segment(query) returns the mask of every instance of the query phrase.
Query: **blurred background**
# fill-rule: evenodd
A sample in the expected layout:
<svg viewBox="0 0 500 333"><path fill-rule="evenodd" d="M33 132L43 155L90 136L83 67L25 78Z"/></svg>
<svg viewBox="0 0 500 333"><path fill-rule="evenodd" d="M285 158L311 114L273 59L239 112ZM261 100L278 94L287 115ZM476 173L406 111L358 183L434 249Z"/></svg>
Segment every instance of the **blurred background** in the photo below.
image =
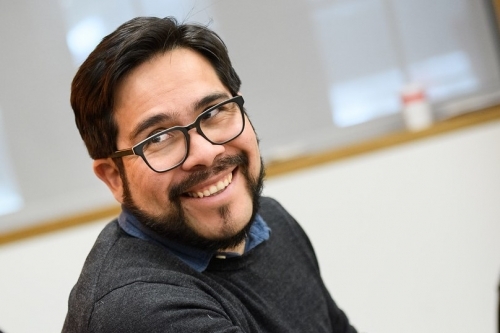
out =
<svg viewBox="0 0 500 333"><path fill-rule="evenodd" d="M76 0L16 1L0 0L0 234L117 205L105 186L92 174L91 161L75 126L69 102L70 83L78 67L103 36L134 16L175 16L180 21L201 23L214 29L226 43L234 66L243 81L242 90L247 110L258 132L265 162L286 161L302 155L342 149L397 133L414 130L405 112L411 107L425 113L423 127L500 105L500 52L495 0L256 0L162 0ZM361 332L493 332L496 327L497 286L500 278L500 122L496 119L440 135L269 178L264 192L282 202L306 229L317 251L323 275L331 293ZM0 329L6 333L61 331L69 292L98 233L107 219L0 246Z"/></svg>

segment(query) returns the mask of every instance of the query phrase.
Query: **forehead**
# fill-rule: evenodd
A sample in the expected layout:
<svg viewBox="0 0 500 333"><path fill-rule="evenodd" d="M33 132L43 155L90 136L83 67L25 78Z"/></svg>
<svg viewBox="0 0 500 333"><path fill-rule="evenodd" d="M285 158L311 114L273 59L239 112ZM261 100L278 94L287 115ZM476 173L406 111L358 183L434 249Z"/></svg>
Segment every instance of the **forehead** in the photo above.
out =
<svg viewBox="0 0 500 333"><path fill-rule="evenodd" d="M180 48L154 57L131 71L117 87L115 94L114 117L118 127L120 141L125 133L130 133L137 124L149 118L163 114L179 120L192 118L194 105L208 95L219 94L223 93L230 97L228 89L222 84L210 62L198 53L190 49Z"/></svg>

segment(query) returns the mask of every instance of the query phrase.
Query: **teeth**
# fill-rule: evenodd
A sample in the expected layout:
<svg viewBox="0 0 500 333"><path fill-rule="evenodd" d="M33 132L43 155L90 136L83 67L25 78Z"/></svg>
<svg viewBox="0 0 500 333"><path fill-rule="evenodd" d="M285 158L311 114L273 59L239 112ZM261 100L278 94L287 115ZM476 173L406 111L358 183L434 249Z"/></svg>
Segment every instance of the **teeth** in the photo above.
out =
<svg viewBox="0 0 500 333"><path fill-rule="evenodd" d="M221 180L215 184L211 185L204 189L196 192L191 192L187 193L189 197L197 198L201 198L209 196L221 191L227 187L232 181L232 174L230 173L222 180Z"/></svg>

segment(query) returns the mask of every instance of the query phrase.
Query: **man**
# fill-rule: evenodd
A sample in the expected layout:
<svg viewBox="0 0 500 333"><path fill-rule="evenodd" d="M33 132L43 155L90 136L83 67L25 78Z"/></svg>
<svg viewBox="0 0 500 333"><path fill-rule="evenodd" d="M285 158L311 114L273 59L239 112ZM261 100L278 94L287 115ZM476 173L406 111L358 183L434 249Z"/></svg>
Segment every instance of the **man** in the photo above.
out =
<svg viewBox="0 0 500 333"><path fill-rule="evenodd" d="M124 24L102 41L82 65L73 80L71 101L79 131L94 162L93 167L96 174L109 188L123 209L119 217L103 230L88 257L79 280L70 295L69 309L62 332L356 332L331 298L320 276L318 264L309 240L294 219L274 200L260 197L264 174L256 135L243 107L244 99L239 93L241 82L231 64L225 45L213 31L197 25L180 25L172 18L136 18Z"/></svg>

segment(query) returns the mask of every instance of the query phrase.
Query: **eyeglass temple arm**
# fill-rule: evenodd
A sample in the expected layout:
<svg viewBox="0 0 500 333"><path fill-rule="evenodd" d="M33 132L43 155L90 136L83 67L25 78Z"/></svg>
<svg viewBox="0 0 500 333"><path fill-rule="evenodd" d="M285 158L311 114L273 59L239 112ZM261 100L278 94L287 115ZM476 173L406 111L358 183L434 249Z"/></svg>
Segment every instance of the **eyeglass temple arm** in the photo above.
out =
<svg viewBox="0 0 500 333"><path fill-rule="evenodd" d="M112 158L116 158L131 155L135 155L135 151L134 153L133 149L125 149L123 150L115 151L114 153L109 156Z"/></svg>

